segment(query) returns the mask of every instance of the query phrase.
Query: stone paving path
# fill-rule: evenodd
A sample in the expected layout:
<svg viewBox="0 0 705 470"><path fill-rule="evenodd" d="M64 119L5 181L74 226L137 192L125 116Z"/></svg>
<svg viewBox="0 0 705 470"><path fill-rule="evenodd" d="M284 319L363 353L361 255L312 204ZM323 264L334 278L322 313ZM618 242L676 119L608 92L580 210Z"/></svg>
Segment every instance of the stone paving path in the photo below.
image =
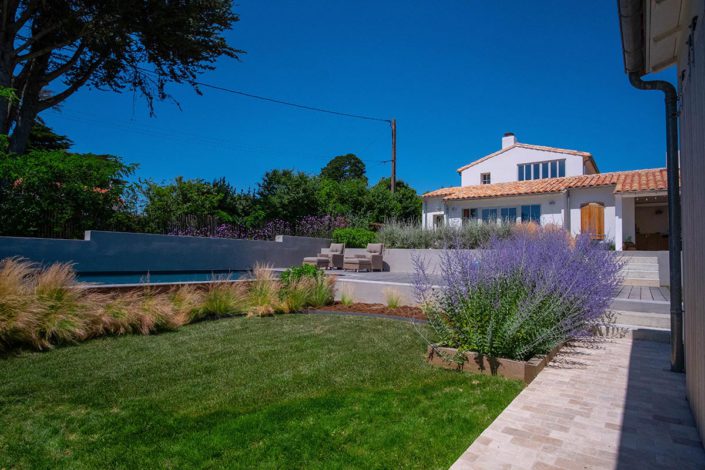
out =
<svg viewBox="0 0 705 470"><path fill-rule="evenodd" d="M685 397L684 375L669 372L669 344L628 339L606 339L565 349L505 410L476 440L454 464L452 469L651 469L705 469L705 454Z"/></svg>

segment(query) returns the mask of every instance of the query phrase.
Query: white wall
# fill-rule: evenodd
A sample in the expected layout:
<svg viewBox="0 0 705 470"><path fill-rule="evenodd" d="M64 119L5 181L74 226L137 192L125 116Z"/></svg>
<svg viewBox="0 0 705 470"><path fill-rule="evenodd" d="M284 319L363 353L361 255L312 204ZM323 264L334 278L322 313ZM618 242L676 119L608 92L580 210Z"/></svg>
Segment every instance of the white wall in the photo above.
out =
<svg viewBox="0 0 705 470"><path fill-rule="evenodd" d="M616 220L614 186L607 186L598 188L574 188L569 191L570 217L570 226L572 235L578 235L581 231L581 206L585 204L593 202L602 203L605 207L604 211L605 223L605 235L608 240L616 240L617 233L616 226Z"/></svg>
<svg viewBox="0 0 705 470"><path fill-rule="evenodd" d="M566 176L576 176L584 174L583 158L579 156L561 153L514 147L505 152L469 168L461 172L461 186L481 185L480 174L489 172L491 176L491 183L512 182L518 180L518 165L524 163L538 162L565 159L566 163Z"/></svg>
<svg viewBox="0 0 705 470"><path fill-rule="evenodd" d="M462 213L465 208L469 209L474 208L478 209L478 217L481 218L481 210L484 208L497 208L499 217L499 209L504 208L516 208L517 214L517 222L521 222L521 205L537 204L541 204L541 225L552 224L563 226L566 219L565 206L565 195L561 193L547 195L528 196L505 198L499 198L459 201L451 201L447 203L448 213L448 224L458 226L462 224Z"/></svg>
<svg viewBox="0 0 705 470"><path fill-rule="evenodd" d="M433 228L433 219L435 215L444 214L444 204L442 198L425 198L424 201L422 219L422 227L427 228Z"/></svg>
<svg viewBox="0 0 705 470"><path fill-rule="evenodd" d="M623 242L630 238L632 243L636 243L635 222L635 197L627 197L620 195L615 195L615 229L614 240L616 250L621 251L623 248Z"/></svg>

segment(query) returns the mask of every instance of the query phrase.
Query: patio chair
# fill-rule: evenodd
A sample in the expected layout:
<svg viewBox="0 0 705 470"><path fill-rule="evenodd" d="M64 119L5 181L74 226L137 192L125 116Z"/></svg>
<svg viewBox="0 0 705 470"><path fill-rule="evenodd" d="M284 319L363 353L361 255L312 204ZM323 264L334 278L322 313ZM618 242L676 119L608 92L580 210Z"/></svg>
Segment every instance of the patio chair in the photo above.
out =
<svg viewBox="0 0 705 470"><path fill-rule="evenodd" d="M325 249L316 256L329 259L329 263L328 267L331 269L343 269L344 263L344 257L345 243L332 243L328 249Z"/></svg>
<svg viewBox="0 0 705 470"><path fill-rule="evenodd" d="M372 271L378 270L383 271L384 264L383 263L383 257L384 245L380 243L372 243L367 245L366 253L362 254L356 254L354 258L360 258L369 260L371 267Z"/></svg>

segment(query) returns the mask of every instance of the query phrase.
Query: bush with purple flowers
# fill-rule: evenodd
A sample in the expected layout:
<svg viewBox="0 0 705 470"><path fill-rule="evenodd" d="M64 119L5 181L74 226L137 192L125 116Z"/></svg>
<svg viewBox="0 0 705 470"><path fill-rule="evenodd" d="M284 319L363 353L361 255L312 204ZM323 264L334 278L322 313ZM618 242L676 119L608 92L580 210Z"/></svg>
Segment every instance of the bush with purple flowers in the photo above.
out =
<svg viewBox="0 0 705 470"><path fill-rule="evenodd" d="M526 229L519 226L509 238L492 240L481 250L446 249L441 256L440 268L441 286L434 288L423 259L416 259L415 283L419 300L440 343L463 352L474 351L487 356L524 360L547 352L566 341L589 335L607 311L610 301L619 289L621 263L614 252L582 235L572 238L564 229L550 228Z"/></svg>
<svg viewBox="0 0 705 470"><path fill-rule="evenodd" d="M268 221L260 227L253 228L235 224L225 224L213 222L212 220L200 221L196 219L185 219L179 223L172 226L168 232L169 235L206 237L215 238L227 238L265 240L273 240L276 235L294 235L298 236L330 238L334 230L347 227L349 223L345 217L325 215L323 216L305 216L293 223L277 219Z"/></svg>

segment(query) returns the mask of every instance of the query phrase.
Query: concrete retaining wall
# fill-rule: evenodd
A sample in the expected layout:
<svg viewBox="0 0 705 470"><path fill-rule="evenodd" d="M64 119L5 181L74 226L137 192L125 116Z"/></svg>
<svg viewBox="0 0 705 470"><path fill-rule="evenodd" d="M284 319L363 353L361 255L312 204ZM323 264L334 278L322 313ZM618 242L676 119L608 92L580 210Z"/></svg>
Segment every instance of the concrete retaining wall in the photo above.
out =
<svg viewBox="0 0 705 470"><path fill-rule="evenodd" d="M413 256L419 256L424 259L430 269L437 269L442 250L434 249L384 249L384 261L385 271L410 273L408 272L414 272ZM365 253L365 249L353 249L347 248L345 251L346 256Z"/></svg>
<svg viewBox="0 0 705 470"><path fill-rule="evenodd" d="M277 241L265 241L192 237L115 232L87 231L84 240L72 240L8 237L0 237L0 259L17 256L44 264L59 262L72 262L79 273L167 272L216 271L247 271L256 263L265 263L281 268L300 264L303 257L316 255L321 249L330 245L330 240L317 238L280 236Z"/></svg>

